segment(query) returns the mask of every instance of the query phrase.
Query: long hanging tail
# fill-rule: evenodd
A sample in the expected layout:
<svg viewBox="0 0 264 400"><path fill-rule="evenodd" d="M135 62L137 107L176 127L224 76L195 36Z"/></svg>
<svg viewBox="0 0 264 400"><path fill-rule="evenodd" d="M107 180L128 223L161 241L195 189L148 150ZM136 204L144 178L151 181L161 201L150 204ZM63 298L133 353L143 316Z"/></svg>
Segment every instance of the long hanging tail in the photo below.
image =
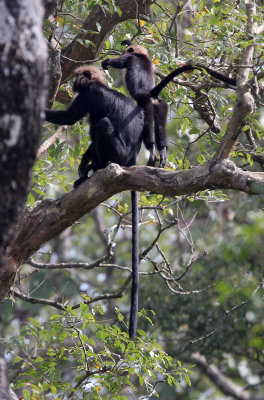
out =
<svg viewBox="0 0 264 400"><path fill-rule="evenodd" d="M131 299L130 317L129 328L129 336L132 340L135 337L137 328L138 308L138 290L139 286L138 267L139 242L138 237L138 200L136 191L131 191L132 215L132 276Z"/></svg>
<svg viewBox="0 0 264 400"><path fill-rule="evenodd" d="M181 67L180 67L173 71L168 75L157 85L153 88L150 92L151 97L156 98L165 86L174 78L184 72L195 70L195 69L200 70L206 70L209 74L215 78L220 80L231 85L236 86L236 79L227 77L227 76L219 72L215 71L208 67L204 66L200 64L195 65L189 64L187 64Z"/></svg>

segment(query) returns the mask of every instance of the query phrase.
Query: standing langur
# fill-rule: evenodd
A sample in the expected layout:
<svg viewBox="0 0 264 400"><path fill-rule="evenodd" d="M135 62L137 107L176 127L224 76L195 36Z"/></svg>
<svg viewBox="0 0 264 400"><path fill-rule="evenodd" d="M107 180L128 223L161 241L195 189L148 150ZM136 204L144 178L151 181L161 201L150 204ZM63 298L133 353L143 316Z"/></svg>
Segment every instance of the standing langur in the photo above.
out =
<svg viewBox="0 0 264 400"><path fill-rule="evenodd" d="M132 98L136 100L138 105L143 108L145 117L144 124L144 130L143 139L147 149L151 151L148 165L154 165L156 160L154 144L153 121L155 126L155 142L160 154L160 167L165 167L167 159L167 145L166 122L168 108L166 102L158 96L164 87L174 78L184 72L191 71L196 69L200 70L204 70L213 77L233 86L236 86L236 79L230 78L220 73L200 64L194 64L188 63L176 69L163 79L159 84L155 86L154 73L154 68L147 51L143 46L135 44L128 40L124 40L121 44L128 45L126 53L119 57L106 59L101 63L104 69L111 67L119 69L125 69L125 82L128 90Z"/></svg>
<svg viewBox="0 0 264 400"><path fill-rule="evenodd" d="M131 166L136 164L136 159L142 143L144 123L144 114L142 109L138 106L129 98L123 94L106 86L102 75L97 67L86 65L79 68L75 71L77 78L73 86L74 91L78 93L73 101L67 110L46 110L46 120L53 123L63 125L72 125L89 113L90 118L90 131L91 143L86 152L84 153L78 170L79 174L79 179L75 181L74 187L76 188L88 178L88 173L90 170L95 171L106 166L110 163L116 163L122 166ZM131 190L132 210L132 277L131 300L129 331L130 338L135 338L137 326L138 302L138 209L137 192Z"/></svg>
<svg viewBox="0 0 264 400"><path fill-rule="evenodd" d="M151 89L155 88L154 70L152 62L147 51L143 46L137 45L129 45L133 42L124 40L122 44L129 44L126 50L126 54L116 58L110 58L103 61L101 66L107 70L109 66L114 68L125 69L125 82L130 95L136 100L138 105L144 110L144 127L143 140L146 147L150 153L149 159L147 165L154 166L157 159L155 151L155 141L160 154L160 166L165 168L166 162L167 145L166 134L166 121L168 109L166 102L157 96L152 99L150 93ZM155 120L155 139L154 141L153 122Z"/></svg>

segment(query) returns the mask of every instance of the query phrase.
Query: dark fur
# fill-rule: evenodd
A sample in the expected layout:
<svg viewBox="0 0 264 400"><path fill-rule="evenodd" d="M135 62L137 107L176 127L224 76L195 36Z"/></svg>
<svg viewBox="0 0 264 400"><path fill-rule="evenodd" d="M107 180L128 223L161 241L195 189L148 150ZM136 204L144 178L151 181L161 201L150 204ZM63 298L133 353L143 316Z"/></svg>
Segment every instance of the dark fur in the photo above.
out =
<svg viewBox="0 0 264 400"><path fill-rule="evenodd" d="M164 87L173 79L177 76L185 72L196 70L200 70L202 71L204 70L213 77L223 82L233 86L236 86L236 79L234 78L230 78L223 74L201 64L196 64L194 65L190 63L188 63L180 67L173 71L166 77L157 85L150 92L151 97L157 97Z"/></svg>
<svg viewBox="0 0 264 400"><path fill-rule="evenodd" d="M91 170L95 171L100 168L104 168L111 162L117 163L123 166L130 166L135 164L135 160L142 142L144 116L142 110L130 99L126 96L106 86L99 70L92 66L86 66L76 70L77 78L73 86L74 89L78 94L73 101L67 110L62 111L46 110L46 120L55 124L68 125L72 125L87 114L90 114L90 134L92 142L89 148L83 156L79 169L80 178L87 178L87 172Z"/></svg>
<svg viewBox="0 0 264 400"><path fill-rule="evenodd" d="M213 77L231 85L236 85L236 80L228 77L223 74L202 65L198 65L187 64L175 70L166 77L155 87L153 66L146 49L142 46L138 45L133 45L130 40L121 42L129 45L126 50L126 54L116 58L107 59L102 62L102 66L105 70L109 67L121 69L126 69L125 80L127 88L131 96L136 100L138 105L143 108L145 114L144 131L143 139L146 146L151 152L150 156L149 165L155 164L155 155L151 150L154 142L153 125L155 119L155 139L157 147L160 153L160 166L165 167L167 156L167 148L166 121L168 108L166 102L158 97L162 89L175 77L184 72L195 70L195 69L207 71ZM151 100L155 98L155 103Z"/></svg>
<svg viewBox="0 0 264 400"><path fill-rule="evenodd" d="M160 154L160 166L164 167L166 163L167 142L166 137L167 137L165 128L166 124L167 110L167 103L162 99L158 98L154 105L149 92L155 87L154 72L153 66L147 51L143 46L137 45L132 45L126 48L126 54L123 55L117 58L107 59L102 62L102 66L105 70L109 66L115 68L122 69L126 69L125 76L125 80L127 88L130 94L137 102L137 103L144 111L145 116L143 140L146 147L150 152L150 157L147 165L155 165L157 158L155 152L155 141ZM155 118L155 139L154 141L153 122ZM130 41L124 41L122 43L133 43ZM158 121L166 121L162 124Z"/></svg>
<svg viewBox="0 0 264 400"><path fill-rule="evenodd" d="M126 39L122 41L121 44L121 45L126 46L130 46L134 43L131 41L132 40Z"/></svg>
<svg viewBox="0 0 264 400"><path fill-rule="evenodd" d="M92 142L83 156L78 170L80 178L74 184L75 188L88 178L88 172L91 170L95 171L106 166L111 162L116 163L122 166L130 166L136 164L136 158L142 142L144 122L144 114L141 108L134 103L131 99L115 90L110 89L105 86L103 78L100 72L96 67L90 66L83 66L76 70L77 79L74 83L73 88L78 94L73 101L67 110L62 111L50 110L46 110L46 120L53 123L63 125L72 125L87 114L90 114L90 134ZM131 192L132 206L132 276L131 305L129 334L131 338L135 337L137 325L138 298L138 211L137 196L135 192Z"/></svg>

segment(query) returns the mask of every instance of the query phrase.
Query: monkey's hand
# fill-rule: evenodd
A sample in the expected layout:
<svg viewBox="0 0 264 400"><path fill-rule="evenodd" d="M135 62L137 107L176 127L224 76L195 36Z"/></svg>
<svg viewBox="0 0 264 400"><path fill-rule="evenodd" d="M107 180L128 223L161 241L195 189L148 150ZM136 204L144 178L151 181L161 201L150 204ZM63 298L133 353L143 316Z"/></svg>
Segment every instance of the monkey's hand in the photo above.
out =
<svg viewBox="0 0 264 400"><path fill-rule="evenodd" d="M104 59L106 60L102 61L101 65L104 70L108 70L109 64L109 59Z"/></svg>

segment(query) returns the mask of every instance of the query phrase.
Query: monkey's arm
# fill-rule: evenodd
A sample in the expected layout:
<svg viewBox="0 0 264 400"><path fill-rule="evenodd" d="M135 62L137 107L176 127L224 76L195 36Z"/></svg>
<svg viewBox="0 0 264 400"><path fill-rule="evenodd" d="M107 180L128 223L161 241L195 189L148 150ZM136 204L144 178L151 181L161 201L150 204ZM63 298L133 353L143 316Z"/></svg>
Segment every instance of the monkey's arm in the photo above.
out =
<svg viewBox="0 0 264 400"><path fill-rule="evenodd" d="M78 94L78 95L71 104L67 110L45 110L45 120L52 123L62 125L72 125L85 116L89 111L88 103L86 99L82 94Z"/></svg>
<svg viewBox="0 0 264 400"><path fill-rule="evenodd" d="M109 58L104 60L101 64L102 68L107 70L109 66L114 68L121 69L126 68L129 66L131 59L131 55L129 54L125 54L121 56L116 58Z"/></svg>

